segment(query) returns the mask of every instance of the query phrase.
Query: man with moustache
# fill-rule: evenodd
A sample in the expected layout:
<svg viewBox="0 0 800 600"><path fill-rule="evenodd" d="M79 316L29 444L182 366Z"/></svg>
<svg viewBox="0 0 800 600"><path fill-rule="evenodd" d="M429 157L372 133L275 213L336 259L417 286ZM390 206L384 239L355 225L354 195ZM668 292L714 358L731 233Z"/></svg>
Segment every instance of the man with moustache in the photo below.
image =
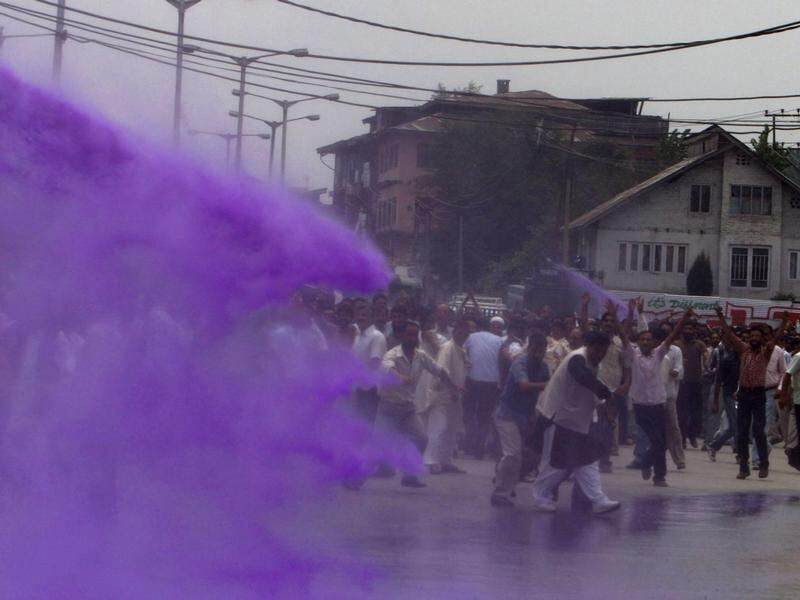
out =
<svg viewBox="0 0 800 600"><path fill-rule="evenodd" d="M740 468L736 479L744 479L750 476L749 457L749 441L751 426L760 457L759 470L759 478L767 478L769 473L768 449L765 431L766 413L766 374L769 361L774 349L774 341L782 336L788 323L788 314L785 312L780 326L774 337L768 342L764 344L763 331L757 326L750 327L748 344L737 337L726 321L722 308L717 306L716 311L720 321L723 335L729 345L738 353L740 361L739 387L737 395L737 443Z"/></svg>

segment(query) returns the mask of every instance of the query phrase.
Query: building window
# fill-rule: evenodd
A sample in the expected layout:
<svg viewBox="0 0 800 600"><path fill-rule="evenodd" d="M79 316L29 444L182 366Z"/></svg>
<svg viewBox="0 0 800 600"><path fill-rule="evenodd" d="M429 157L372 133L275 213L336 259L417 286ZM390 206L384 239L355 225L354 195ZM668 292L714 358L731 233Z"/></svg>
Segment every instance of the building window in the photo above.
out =
<svg viewBox="0 0 800 600"><path fill-rule="evenodd" d="M768 186L732 185L731 188L730 211L730 215L750 215L763 216L772 214L772 188Z"/></svg>
<svg viewBox="0 0 800 600"><path fill-rule="evenodd" d="M678 249L678 260L677 273L686 273L686 247L681 245Z"/></svg>
<svg viewBox="0 0 800 600"><path fill-rule="evenodd" d="M419 143L417 146L417 167L422 168L429 168L433 166L433 144L427 143Z"/></svg>
<svg viewBox="0 0 800 600"><path fill-rule="evenodd" d="M640 270L655 273L686 273L686 246L671 244L646 244L622 242L619 244L618 271L635 271ZM641 263L639 259L641 254Z"/></svg>
<svg viewBox="0 0 800 600"><path fill-rule="evenodd" d="M377 216L376 229L379 230L385 229L396 224L397 216L397 203L396 198L378 200L377 206Z"/></svg>
<svg viewBox="0 0 800 600"><path fill-rule="evenodd" d="M792 280L796 280L800 279L800 273L798 269L798 262L800 258L800 251L793 250L789 252L789 273L788 277Z"/></svg>
<svg viewBox="0 0 800 600"><path fill-rule="evenodd" d="M790 203L790 207L794 209L800 209L800 197L795 196L791 198Z"/></svg>
<svg viewBox="0 0 800 600"><path fill-rule="evenodd" d="M692 185L690 193L690 213L710 213L710 205L711 185Z"/></svg>
<svg viewBox="0 0 800 600"><path fill-rule="evenodd" d="M750 165L750 157L748 154L739 152L741 153L737 153L735 161L737 166L738 165L746 166Z"/></svg>
<svg viewBox="0 0 800 600"><path fill-rule="evenodd" d="M731 287L769 288L769 263L770 253L769 248L759 247L737 246L731 248L731 260L730 283Z"/></svg>
<svg viewBox="0 0 800 600"><path fill-rule="evenodd" d="M397 143L389 146L384 146L379 149L378 156L378 172L383 173L396 168L398 164L399 152Z"/></svg>

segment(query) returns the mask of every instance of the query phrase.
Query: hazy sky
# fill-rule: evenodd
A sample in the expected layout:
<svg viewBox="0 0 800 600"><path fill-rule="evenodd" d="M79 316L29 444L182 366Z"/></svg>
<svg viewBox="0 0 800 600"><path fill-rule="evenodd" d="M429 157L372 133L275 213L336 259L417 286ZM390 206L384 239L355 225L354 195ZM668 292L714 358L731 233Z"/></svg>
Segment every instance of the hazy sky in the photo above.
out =
<svg viewBox="0 0 800 600"><path fill-rule="evenodd" d="M744 32L799 19L798 3L789 0L755 4L751 1L644 0L548 1L522 0L298 0L310 5L416 29L508 41L569 44L619 44L687 41ZM496 78L510 78L512 90L537 89L565 97L643 96L665 97L779 94L800 92L795 59L800 42L800 31L652 56L576 65L458 68L364 65L300 58L280 59L294 66L427 87L461 85L472 79L493 93ZM319 54L397 59L473 61L538 59L582 55L587 53L491 47L418 37L340 21L267 0L204 0L188 12L186 29L189 34L279 49L306 47ZM170 136L174 69L102 48L69 41L65 48L63 86L78 101L98 107L105 115L132 130L167 144ZM367 131L361 122L371 111L317 100L293 107L290 117L319 112L321 121L291 123L288 139L289 181L297 185L330 186L332 172L319 161L316 147ZM184 91L186 126L233 133L236 121L226 114L237 105L230 91L235 84L187 72ZM176 11L164 0L66 0L72 6L168 30L176 27ZM646 105L645 113L676 117L717 118L757 111L800 108L800 98L787 100ZM53 40L45 38L7 40L2 50L2 61L33 80L48 82ZM224 143L218 139L193 139L186 151L218 167L224 162ZM258 177L266 177L267 142L249 138L245 143L246 170ZM267 101L248 98L245 112L271 120L279 119L279 107ZM409 104L402 101L341 92L342 99L368 104ZM324 95L335 91L251 77L251 81ZM0 16L6 35L32 32L31 28ZM51 13L53 9L34 0L7 0L13 4ZM301 97L264 90L252 90L279 99ZM246 132L265 132L256 122L248 121ZM423 92L397 92L402 96L425 99ZM800 141L800 134L787 134L784 141Z"/></svg>

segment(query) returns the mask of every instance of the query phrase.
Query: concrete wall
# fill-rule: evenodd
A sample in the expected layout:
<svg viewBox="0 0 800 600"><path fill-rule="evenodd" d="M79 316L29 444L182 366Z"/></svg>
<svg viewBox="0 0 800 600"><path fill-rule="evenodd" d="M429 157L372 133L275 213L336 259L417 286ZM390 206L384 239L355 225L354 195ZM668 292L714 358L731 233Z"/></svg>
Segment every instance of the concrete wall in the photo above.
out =
<svg viewBox="0 0 800 600"><path fill-rule="evenodd" d="M757 299L768 299L780 291L780 271L782 250L781 235L782 231L781 220L783 212L783 185L778 179L755 160L751 160L750 165L736 165L736 159L739 152L732 150L725 154L723 174L723 206L721 223L722 235L720 242L720 277L719 295L733 297L745 297ZM768 288L730 287L730 265L731 247L737 245L770 247L770 280ZM730 214L730 186L738 184L772 186L772 216L747 216Z"/></svg>
<svg viewBox="0 0 800 600"><path fill-rule="evenodd" d="M414 232L416 197L416 180L430 170L417 167L417 148L418 144L429 140L431 135L423 133L417 134L406 132L386 135L382 140L378 152L395 144L398 149L398 162L397 166L382 173L378 173L378 199L387 199L393 197L397 199L397 223L393 230L409 234Z"/></svg>
<svg viewBox="0 0 800 600"><path fill-rule="evenodd" d="M686 293L686 273L697 255L703 250L708 254L713 268L719 261L719 244L720 210L722 191L722 159L710 161L640 196L598 222L595 227L596 237L594 257L589 260L590 268L602 273L604 286L611 289L649 291L679 294ZM686 269L684 273L666 272L618 271L619 246L620 242L633 243L655 243L669 245L685 245L687 249ZM696 184L711 185L710 213L705 214L690 213L691 186Z"/></svg>
<svg viewBox="0 0 800 600"><path fill-rule="evenodd" d="M779 292L800 294L800 280L789 281L789 250L800 250L800 208L791 208L792 198L800 196L752 157L749 164L737 164L737 150L733 149L717 159L707 162L631 201L599 221L581 234L582 249L587 256L589 267L602 274L604 286L611 289L684 294L686 273L622 271L618 268L620 242L635 243L683 244L687 246L687 271L699 253L704 250L709 256L715 276L714 293L721 296L760 299L769 299ZM770 248L770 278L768 288L730 287L731 248L738 245ZM730 215L730 185L738 185L772 186L772 215ZM692 184L711 185L710 213L705 214L690 213L690 194Z"/></svg>

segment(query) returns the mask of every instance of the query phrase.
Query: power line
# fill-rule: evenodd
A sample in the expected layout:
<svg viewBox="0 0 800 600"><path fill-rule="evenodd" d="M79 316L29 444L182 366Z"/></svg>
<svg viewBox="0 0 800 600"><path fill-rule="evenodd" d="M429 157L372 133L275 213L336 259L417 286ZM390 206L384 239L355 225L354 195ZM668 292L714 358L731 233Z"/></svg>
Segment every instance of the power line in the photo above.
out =
<svg viewBox="0 0 800 600"><path fill-rule="evenodd" d="M169 42L114 30L65 18L70 27L117 40L128 42L134 42L143 47L166 51L174 52L177 47ZM255 71L257 76L263 77L300 85L310 85L365 95L420 102L425 101L417 98L380 93L324 84L316 84L309 82L283 78L272 75L266 75L261 73L275 73L283 75L298 76L292 73L276 69L261 67L255 63L250 66L250 72ZM19 10L24 14L51 22L56 22L56 18L46 14L24 9ZM215 63L230 64L227 60L199 53L196 58ZM310 78L336 82L341 81L347 83L347 80L312 77ZM218 67L211 67L223 70L238 73L238 69ZM196 61L188 61L194 64L203 64ZM0 7L6 4L0 2Z"/></svg>
<svg viewBox="0 0 800 600"><path fill-rule="evenodd" d="M171 51L175 46L172 43L127 33L117 32L95 25L88 25L79 21L70 20L72 26L80 30L88 31L116 39L128 41L125 37L121 37L106 32L110 31L120 35L133 37L139 40L147 40L155 42L162 46L156 46L139 41L135 42L143 46L153 48L160 50L168 50L161 47L167 45ZM526 107L535 106L542 108L553 108L548 105L548 101L558 99L551 97L539 101L522 99L514 99L516 104ZM0 2L0 6L6 6L32 16L53 21L53 16L26 9L15 7L4 2ZM331 89L340 89L357 93L371 95L376 95L386 97L394 97L400 99L406 99L412 101L422 101L417 99L355 90L351 88L339 88L332 86L325 86L319 83L318 87L328 87ZM507 105L510 99L478 95L486 106L492 103L503 104ZM635 133L628 130L613 130L609 128L593 127L586 130L598 133L622 133L628 135ZM721 121L708 120L673 119L675 123L696 124L710 124ZM315 97L315 94L309 94L295 90L291 90L269 86L256 86L279 91L299 95ZM191 64L202 66L209 66L213 68L230 72L239 72L235 69L205 64L191 60ZM360 107L376 109L380 107L365 104L342 101L339 103L352 105ZM279 80L302 85L317 85L312 83L280 78L274 78ZM132 49L105 44L111 48L120 51L126 51L130 54L136 51ZM625 118L639 119L639 117L627 115L621 115L617 113L608 113L618 119ZM204 59L214 62L221 63L227 63L222 59L217 59L203 56ZM254 67L254 70L258 71L277 72L273 69L267 69L259 67ZM162 56L150 53L150 58L166 58ZM139 51L135 55L144 58L148 58ZM795 97L796 95L769 96L772 97ZM99 40L91 40L85 37L84 40L92 41L101 45ZM19 19L15 19L28 24L36 26L35 24ZM554 114L546 114L547 118L554 119ZM730 123L731 126L744 126L744 124L738 125L735 123ZM748 125L761 125L762 123L756 122ZM794 130L794 128L780 128L789 131ZM746 98L751 99L758 99L759 97L754 96ZM667 99L653 99L656 100L667 101ZM577 121L582 120L578 118L570 120ZM40 27L52 32L53 30L42 27ZM284 68L293 68L282 65L280 66ZM194 68L195 72L202 72ZM99 29L103 31L96 31L93 29ZM9 14L5 16L12 18ZM232 80L229 77L224 79ZM173 64L171 62L163 64ZM637 135L642 136L642 134L634 134Z"/></svg>
<svg viewBox="0 0 800 600"><path fill-rule="evenodd" d="M716 43L738 39L742 34L705 40L701 40L661 43L618 45L574 45L531 43L522 43L474 38L449 34L428 32L368 20L318 8L296 2L292 0L275 0L280 3L311 12L334 18L378 28L427 37L477 44L522 48L537 49L582 50L630 50L677 47ZM762 31L766 32L786 26L785 25L777 26Z"/></svg>
<svg viewBox="0 0 800 600"><path fill-rule="evenodd" d="M469 62L429 61L408 61L337 56L317 54L307 54L308 58L314 58L323 60L372 64L388 64L400 66L440 66L463 67L506 66L528 66L590 62L640 56L673 51L730 41L734 41L782 33L800 28L800 21L794 21L768 28L721 38L702 40L681 45L607 55L557 59L525 61ZM67 10L83 15L174 37L176 33L98 14L68 6ZM185 34L184 38L219 45L252 50L259 52L282 52L279 50L224 41ZM48 0L36 0L41 3L52 6L57 4Z"/></svg>
<svg viewBox="0 0 800 600"><path fill-rule="evenodd" d="M354 85L391 87L397 89L435 93L442 91L432 88L408 85L355 77L288 65L276 65L275 63L263 62L263 64L299 72L340 78L345 82ZM710 101L741 101L767 99L780 99L799 98L800 94L782 94L778 95L760 95L717 97L673 98L642 98L649 102L687 102ZM125 21L73 8L68 6L67 10L131 27L142 29L174 37L176 33ZM524 100L489 96L473 93L471 92L450 92L456 96L490 98L499 103L510 103L523 105L527 104ZM218 41L188 35L184 37L210 43L262 51L275 51L259 47ZM10 9L34 13L42 18L52 19L51 15L34 11L5 2L0 2L0 6L5 6ZM566 101L579 102L585 99L552 96L544 101ZM119 34L157 42L163 44L169 43L128 33L115 32ZM36 0L42 3L54 6L54 3L43 0ZM168 44L174 49L175 44ZM73 20L72 23L81 23ZM95 25L89 25L93 27L100 27Z"/></svg>

